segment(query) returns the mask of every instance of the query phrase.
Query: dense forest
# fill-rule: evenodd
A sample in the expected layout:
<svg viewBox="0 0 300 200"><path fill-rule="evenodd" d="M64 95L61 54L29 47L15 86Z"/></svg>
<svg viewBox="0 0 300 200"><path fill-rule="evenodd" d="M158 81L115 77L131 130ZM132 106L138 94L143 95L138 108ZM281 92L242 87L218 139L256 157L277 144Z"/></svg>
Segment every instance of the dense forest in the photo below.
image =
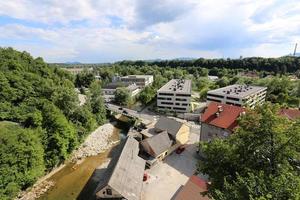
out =
<svg viewBox="0 0 300 200"><path fill-rule="evenodd" d="M85 137L89 133L105 121L106 113L101 94L101 87L97 82L93 81L88 85L87 96L87 102L83 105L79 107L78 95L74 87L75 77L65 71L55 67L50 67L40 58L35 59L26 52L20 52L16 51L11 48L0 48L0 159L0 199L11 199L17 194L20 189L24 189L33 184L36 180L39 177L68 158L71 153L80 143Z"/></svg>

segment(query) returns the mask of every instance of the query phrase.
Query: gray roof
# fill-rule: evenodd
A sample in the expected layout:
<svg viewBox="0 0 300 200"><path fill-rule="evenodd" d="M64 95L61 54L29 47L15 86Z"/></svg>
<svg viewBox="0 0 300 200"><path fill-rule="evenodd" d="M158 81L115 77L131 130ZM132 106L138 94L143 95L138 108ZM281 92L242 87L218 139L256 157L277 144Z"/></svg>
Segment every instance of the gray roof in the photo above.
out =
<svg viewBox="0 0 300 200"><path fill-rule="evenodd" d="M100 183L98 186L97 191L101 190L101 189L107 185L111 186L115 190L125 198L129 200L139 200L141 195L143 177L145 166L145 160L144 160L138 156L139 150L139 143L133 137L129 137L121 144L121 148L119 148L119 152L117 153L109 164L107 172L105 176L105 182Z"/></svg>
<svg viewBox="0 0 300 200"><path fill-rule="evenodd" d="M246 85L242 85L234 84L236 85L232 85L225 87L213 90L207 92L207 94L224 95L231 97L234 97L243 98L256 93L267 89L267 87L263 87Z"/></svg>
<svg viewBox="0 0 300 200"><path fill-rule="evenodd" d="M190 94L191 92L191 80L181 79L172 79L158 90L158 92L164 92L181 93L186 93Z"/></svg>
<svg viewBox="0 0 300 200"><path fill-rule="evenodd" d="M175 138L176 138L176 135L183 124L183 123L177 121L173 119L165 117L160 117L160 118L156 124L155 125L155 129L161 130L165 130L166 131Z"/></svg>
<svg viewBox="0 0 300 200"><path fill-rule="evenodd" d="M160 133L144 140L140 142L142 146L146 146L149 145L150 149L149 149L146 147L145 150L151 155L155 157L159 155L170 148L172 144L172 141L171 141L167 132L168 131L164 131Z"/></svg>

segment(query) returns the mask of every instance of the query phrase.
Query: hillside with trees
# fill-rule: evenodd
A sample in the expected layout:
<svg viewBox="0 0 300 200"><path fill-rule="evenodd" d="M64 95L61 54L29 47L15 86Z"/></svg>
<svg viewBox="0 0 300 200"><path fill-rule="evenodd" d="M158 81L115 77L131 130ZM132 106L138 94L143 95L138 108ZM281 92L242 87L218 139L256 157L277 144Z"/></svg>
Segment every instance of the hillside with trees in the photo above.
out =
<svg viewBox="0 0 300 200"><path fill-rule="evenodd" d="M242 199L265 200L270 199L283 200L290 199L296 200L300 198L300 153L299 149L300 143L300 121L291 121L284 117L278 116L278 106L267 104L249 112L242 116L239 122L239 127L236 132L226 139L215 139L210 142L205 142L201 143L199 149L205 155L199 165L199 171L208 175L211 182L208 193L213 199L220 200Z"/></svg>
<svg viewBox="0 0 300 200"><path fill-rule="evenodd" d="M101 95L101 88L99 84L94 82L86 86L90 88L87 93L87 101L83 106L79 106L78 98L74 85L75 77L68 73L56 67L50 67L44 62L42 58L34 58L26 52L20 52L16 51L11 48L0 48L0 145L1 143L0 154L0 199L11 199L16 195L19 190L24 189L33 184L36 180L39 177L68 158L71 153L80 143L85 137L89 133L105 121L106 112Z"/></svg>

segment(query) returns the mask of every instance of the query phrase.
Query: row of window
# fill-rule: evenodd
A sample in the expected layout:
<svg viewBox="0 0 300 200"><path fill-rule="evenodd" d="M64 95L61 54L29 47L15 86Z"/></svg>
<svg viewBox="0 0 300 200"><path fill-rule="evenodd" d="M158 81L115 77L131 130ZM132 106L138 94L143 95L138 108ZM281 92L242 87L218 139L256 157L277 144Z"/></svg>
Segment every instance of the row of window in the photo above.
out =
<svg viewBox="0 0 300 200"><path fill-rule="evenodd" d="M157 95L168 96L174 96L174 94L172 93L160 93ZM191 97L191 94L175 94L175 96L182 96L187 97Z"/></svg>
<svg viewBox="0 0 300 200"><path fill-rule="evenodd" d="M186 108L177 107L173 107L174 110L186 110ZM172 109L172 107L170 107L158 106L158 108L165 109Z"/></svg>

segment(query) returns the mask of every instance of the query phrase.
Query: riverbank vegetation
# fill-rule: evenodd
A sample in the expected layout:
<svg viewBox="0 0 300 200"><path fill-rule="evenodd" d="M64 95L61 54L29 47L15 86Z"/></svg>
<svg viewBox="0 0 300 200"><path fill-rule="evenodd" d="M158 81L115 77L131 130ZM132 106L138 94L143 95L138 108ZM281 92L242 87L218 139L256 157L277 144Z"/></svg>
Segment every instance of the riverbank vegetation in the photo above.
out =
<svg viewBox="0 0 300 200"><path fill-rule="evenodd" d="M56 67L50 67L40 58L35 59L26 52L20 52L16 51L11 48L0 48L0 142L1 146L0 173L0 199L11 199L17 194L20 189L24 189L33 184L37 178L54 167L66 160L72 152L91 131L104 122L106 113L101 94L101 89L100 85L94 82L90 83L87 93L87 101L83 106L79 106L78 97L74 85L75 77L68 73Z"/></svg>

